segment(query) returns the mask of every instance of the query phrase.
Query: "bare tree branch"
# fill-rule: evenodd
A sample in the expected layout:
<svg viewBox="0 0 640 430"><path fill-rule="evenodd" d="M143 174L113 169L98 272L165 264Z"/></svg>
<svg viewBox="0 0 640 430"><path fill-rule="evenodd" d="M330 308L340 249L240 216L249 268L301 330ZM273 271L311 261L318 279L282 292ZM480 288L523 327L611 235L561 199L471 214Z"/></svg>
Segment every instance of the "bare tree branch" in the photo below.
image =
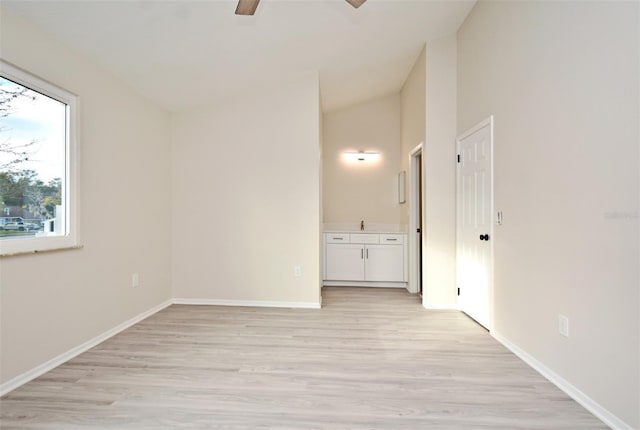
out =
<svg viewBox="0 0 640 430"><path fill-rule="evenodd" d="M28 95L29 89L21 86L17 86L12 88L0 87L0 118L9 116L13 111L12 103L18 99L23 98L27 98L35 101L37 97Z"/></svg>
<svg viewBox="0 0 640 430"><path fill-rule="evenodd" d="M9 170L13 168L17 165L29 160L32 155L39 149L35 146L38 140L32 140L26 143L15 142L9 137L0 142L0 153L6 161L0 162L0 170ZM15 112L14 103L20 99L25 99L36 100L35 96L29 94L28 88L17 85L15 86L0 86L0 119L8 117ZM7 126L0 126L0 133L4 133L10 130Z"/></svg>

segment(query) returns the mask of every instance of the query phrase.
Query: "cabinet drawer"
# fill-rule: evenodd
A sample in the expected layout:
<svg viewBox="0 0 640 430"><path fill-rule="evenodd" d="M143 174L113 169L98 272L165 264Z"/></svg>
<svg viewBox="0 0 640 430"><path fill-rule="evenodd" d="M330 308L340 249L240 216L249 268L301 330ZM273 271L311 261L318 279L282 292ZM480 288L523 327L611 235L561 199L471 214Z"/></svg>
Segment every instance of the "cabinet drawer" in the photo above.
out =
<svg viewBox="0 0 640 430"><path fill-rule="evenodd" d="M329 233L327 234L326 235L326 242L329 243L349 243L349 234L345 233Z"/></svg>
<svg viewBox="0 0 640 430"><path fill-rule="evenodd" d="M403 244L404 242L404 235L400 234L380 234L380 244Z"/></svg>
<svg viewBox="0 0 640 430"><path fill-rule="evenodd" d="M364 233L360 234L350 234L350 243L367 244L378 244L379 242L379 234L369 234Z"/></svg>

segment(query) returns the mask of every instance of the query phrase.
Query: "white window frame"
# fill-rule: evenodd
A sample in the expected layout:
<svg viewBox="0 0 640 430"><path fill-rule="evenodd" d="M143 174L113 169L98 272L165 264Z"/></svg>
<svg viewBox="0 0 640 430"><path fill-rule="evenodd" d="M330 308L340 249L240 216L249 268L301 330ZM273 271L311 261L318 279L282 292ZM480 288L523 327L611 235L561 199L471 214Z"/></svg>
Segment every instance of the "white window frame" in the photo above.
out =
<svg viewBox="0 0 640 430"><path fill-rule="evenodd" d="M28 253L33 253L74 248L80 248L78 188L78 107L79 103L78 96L29 73L0 59L0 75L10 80L65 104L66 110L65 179L61 193L63 197L66 223L64 235L8 239L0 239L0 257Z"/></svg>

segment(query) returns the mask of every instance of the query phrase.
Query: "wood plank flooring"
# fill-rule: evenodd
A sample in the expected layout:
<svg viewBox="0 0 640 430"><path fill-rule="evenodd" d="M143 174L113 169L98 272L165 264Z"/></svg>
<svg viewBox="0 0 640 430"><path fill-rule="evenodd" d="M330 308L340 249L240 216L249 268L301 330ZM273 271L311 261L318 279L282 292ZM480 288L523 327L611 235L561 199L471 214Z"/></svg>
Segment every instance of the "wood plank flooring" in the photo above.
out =
<svg viewBox="0 0 640 430"><path fill-rule="evenodd" d="M9 429L414 429L602 429L606 426L494 340L486 331L460 312L426 310L406 290L324 287L322 310L173 305L1 398L0 428Z"/></svg>

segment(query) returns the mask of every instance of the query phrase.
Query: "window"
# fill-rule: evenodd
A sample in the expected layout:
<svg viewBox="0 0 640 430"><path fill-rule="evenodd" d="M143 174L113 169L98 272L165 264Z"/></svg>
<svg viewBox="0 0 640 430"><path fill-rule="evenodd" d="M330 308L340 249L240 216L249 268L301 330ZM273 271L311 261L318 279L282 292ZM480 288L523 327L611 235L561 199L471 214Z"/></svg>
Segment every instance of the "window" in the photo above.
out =
<svg viewBox="0 0 640 430"><path fill-rule="evenodd" d="M23 71L0 60L0 255L53 250L78 246L76 174L77 165L76 152L76 121L77 97L70 93Z"/></svg>

